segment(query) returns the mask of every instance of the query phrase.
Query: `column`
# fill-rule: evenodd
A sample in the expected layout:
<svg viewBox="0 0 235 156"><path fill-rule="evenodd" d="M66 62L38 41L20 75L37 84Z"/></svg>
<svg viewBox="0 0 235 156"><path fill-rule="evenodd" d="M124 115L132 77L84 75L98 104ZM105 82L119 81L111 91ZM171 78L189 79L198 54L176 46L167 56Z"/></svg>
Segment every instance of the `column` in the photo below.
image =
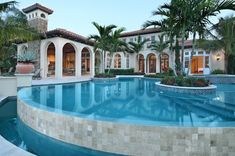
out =
<svg viewBox="0 0 235 156"><path fill-rule="evenodd" d="M60 44L59 40L56 40L55 45L56 48L55 49L56 56L55 57L56 61L55 66L55 77L58 78L62 78L63 76L63 47L61 43Z"/></svg>
<svg viewBox="0 0 235 156"><path fill-rule="evenodd" d="M81 57L82 49L78 48L78 45L76 45L76 52L75 56L76 54L75 58L76 62L75 60L76 64L76 69L75 76L77 77L81 77L81 61L82 63Z"/></svg>

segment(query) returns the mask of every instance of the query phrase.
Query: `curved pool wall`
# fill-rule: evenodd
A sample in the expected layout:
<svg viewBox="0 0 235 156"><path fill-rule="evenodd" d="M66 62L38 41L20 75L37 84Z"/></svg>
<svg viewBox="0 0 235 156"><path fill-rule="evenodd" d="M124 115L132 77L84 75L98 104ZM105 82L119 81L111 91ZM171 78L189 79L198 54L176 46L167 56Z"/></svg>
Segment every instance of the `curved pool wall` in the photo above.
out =
<svg viewBox="0 0 235 156"><path fill-rule="evenodd" d="M120 155L104 152L92 150L87 148L81 147L71 144L65 143L56 139L49 137L48 136L38 132L29 127L23 122L19 119L17 121L17 128L20 136L24 141L24 142L27 146L28 150L35 154L39 156L50 156L54 155L59 156L105 156L120 156Z"/></svg>
<svg viewBox="0 0 235 156"><path fill-rule="evenodd" d="M212 155L235 154L235 141L234 136L235 132L235 128L207 128L203 127L199 128L169 127L147 126L131 124L124 124L112 122L101 121L71 116L45 111L29 105L18 99L18 114L20 119L28 126L38 132L45 135L61 141L95 150L126 155L157 155L161 154L180 155L180 156L188 154L207 155Z"/></svg>
<svg viewBox="0 0 235 156"><path fill-rule="evenodd" d="M157 82L155 83L158 90L159 89L160 91L169 92L173 92L183 94L201 95L204 94L215 94L216 92L216 88L218 88L214 85L211 85L207 87L186 87L178 86L166 85L159 83L161 82Z"/></svg>

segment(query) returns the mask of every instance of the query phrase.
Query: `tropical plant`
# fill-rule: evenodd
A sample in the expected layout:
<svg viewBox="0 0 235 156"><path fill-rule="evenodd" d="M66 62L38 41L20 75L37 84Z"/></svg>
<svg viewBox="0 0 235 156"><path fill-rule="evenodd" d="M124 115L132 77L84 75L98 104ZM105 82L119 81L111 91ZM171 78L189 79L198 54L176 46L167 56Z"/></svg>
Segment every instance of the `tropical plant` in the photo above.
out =
<svg viewBox="0 0 235 156"><path fill-rule="evenodd" d="M178 40L176 40L175 49L175 70L177 75L179 75L181 71L180 55L180 49Z"/></svg>
<svg viewBox="0 0 235 156"><path fill-rule="evenodd" d="M17 56L17 61L20 63L31 63L35 62L35 61L37 57L36 58L36 53L31 51L27 51Z"/></svg>
<svg viewBox="0 0 235 156"><path fill-rule="evenodd" d="M143 51L144 45L150 40L146 39L141 39L143 38L139 35L136 42L131 42L127 43L129 44L128 48L128 52L131 53L135 53L137 56L137 61L138 63L139 61L139 54L142 49ZM137 63L138 65L138 67L137 67L139 71L139 64Z"/></svg>
<svg viewBox="0 0 235 156"><path fill-rule="evenodd" d="M94 35L90 35L88 38L88 40L94 40L95 44L94 45L94 51L96 52L100 50L101 51L101 55L99 56L101 56L100 60L102 68L101 66L101 73L104 73L105 67L105 54L107 50L108 52L108 46L110 38L110 35L114 28L115 29L117 26L114 25L102 26L95 22L92 22L92 23L96 28L98 32L98 34Z"/></svg>
<svg viewBox="0 0 235 156"><path fill-rule="evenodd" d="M107 48L109 52L110 56L110 59L108 67L108 73L110 73L111 66L113 61L113 56L115 52L121 51L123 51L121 52L126 51L127 46L125 41L124 43L124 41L120 39L121 35L121 33L126 29L125 28L121 28L117 29L111 32L111 34L109 36Z"/></svg>
<svg viewBox="0 0 235 156"><path fill-rule="evenodd" d="M172 37L180 35L181 37L181 50L182 56L181 54L182 59L180 60L184 60L184 45L185 40L190 32L193 34L193 50L195 47L195 39L197 34L202 35L206 29L207 24L211 24L209 17L214 16L216 16L222 10L234 10L235 6L235 1L233 0L206 0L208 1L200 0L171 0L171 2L167 4L167 3L161 6L158 10L153 12L153 15L158 16L163 16L164 19L160 21L147 21L144 25L144 27L155 26L159 26L159 25L164 28L169 27L167 30L168 30L168 35L169 33L171 38Z"/></svg>
<svg viewBox="0 0 235 156"><path fill-rule="evenodd" d="M12 67L15 66L16 50L15 45L16 43L25 42L36 39L40 38L39 37L38 33L36 31L29 27L28 23L27 18L23 13L16 8L13 7L6 10L8 11L3 14L5 15L1 14L0 15L0 61L1 69L8 67ZM5 5L4 3L4 7L0 7L6 9ZM10 3L10 6L14 4L12 3L14 2ZM14 49L14 53L13 55L13 51ZM11 63L11 65L8 64ZM11 51L10 53L8 52ZM8 59L10 60L5 60Z"/></svg>
<svg viewBox="0 0 235 156"><path fill-rule="evenodd" d="M200 40L199 45L199 47L206 49L210 51L215 51L213 52L220 51L224 51L225 59L225 73L228 73L228 59L230 55L235 55L235 17L227 17L223 18L220 18L219 22L212 27L210 31L214 30L215 31L215 35L211 33L209 33L207 34L209 38L213 37L213 40Z"/></svg>
<svg viewBox="0 0 235 156"><path fill-rule="evenodd" d="M12 7L16 4L16 1L10 1L8 2L0 3L0 13L6 11L6 10L11 8Z"/></svg>
<svg viewBox="0 0 235 156"><path fill-rule="evenodd" d="M162 55L165 49L169 47L169 43L171 42L167 41L164 41L164 36L166 35L162 34L158 36L159 40L160 41L155 41L155 42L151 44L151 49L156 52L157 52L161 53L159 54Z"/></svg>

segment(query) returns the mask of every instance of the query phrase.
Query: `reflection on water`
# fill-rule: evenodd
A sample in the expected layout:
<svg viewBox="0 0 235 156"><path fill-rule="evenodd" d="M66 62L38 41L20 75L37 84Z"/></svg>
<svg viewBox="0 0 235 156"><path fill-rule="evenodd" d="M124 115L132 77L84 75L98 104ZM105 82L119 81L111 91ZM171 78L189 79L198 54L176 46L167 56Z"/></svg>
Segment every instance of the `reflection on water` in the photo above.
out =
<svg viewBox="0 0 235 156"><path fill-rule="evenodd" d="M72 84L49 86L42 86L30 88L21 91L20 97L25 100L35 103L37 107L49 109L49 110L64 113L69 113L73 115L83 115L91 118L100 119L110 119L118 121L126 121L166 125L204 126L226 126L224 121L229 122L235 120L234 112L235 110L235 85L219 85L216 94L212 95L191 95L171 93L170 92L162 93L156 89L154 80L147 80L139 78L123 78L118 80L120 81L109 83L100 83L88 82Z"/></svg>

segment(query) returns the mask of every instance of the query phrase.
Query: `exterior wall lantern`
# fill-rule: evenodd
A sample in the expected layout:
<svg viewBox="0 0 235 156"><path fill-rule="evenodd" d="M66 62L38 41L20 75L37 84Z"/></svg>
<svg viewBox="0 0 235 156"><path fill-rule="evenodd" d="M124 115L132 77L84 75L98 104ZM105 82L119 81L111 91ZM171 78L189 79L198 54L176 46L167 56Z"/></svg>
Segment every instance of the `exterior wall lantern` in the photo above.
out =
<svg viewBox="0 0 235 156"><path fill-rule="evenodd" d="M218 53L216 56L216 60L219 61L220 61L221 57L222 56Z"/></svg>

